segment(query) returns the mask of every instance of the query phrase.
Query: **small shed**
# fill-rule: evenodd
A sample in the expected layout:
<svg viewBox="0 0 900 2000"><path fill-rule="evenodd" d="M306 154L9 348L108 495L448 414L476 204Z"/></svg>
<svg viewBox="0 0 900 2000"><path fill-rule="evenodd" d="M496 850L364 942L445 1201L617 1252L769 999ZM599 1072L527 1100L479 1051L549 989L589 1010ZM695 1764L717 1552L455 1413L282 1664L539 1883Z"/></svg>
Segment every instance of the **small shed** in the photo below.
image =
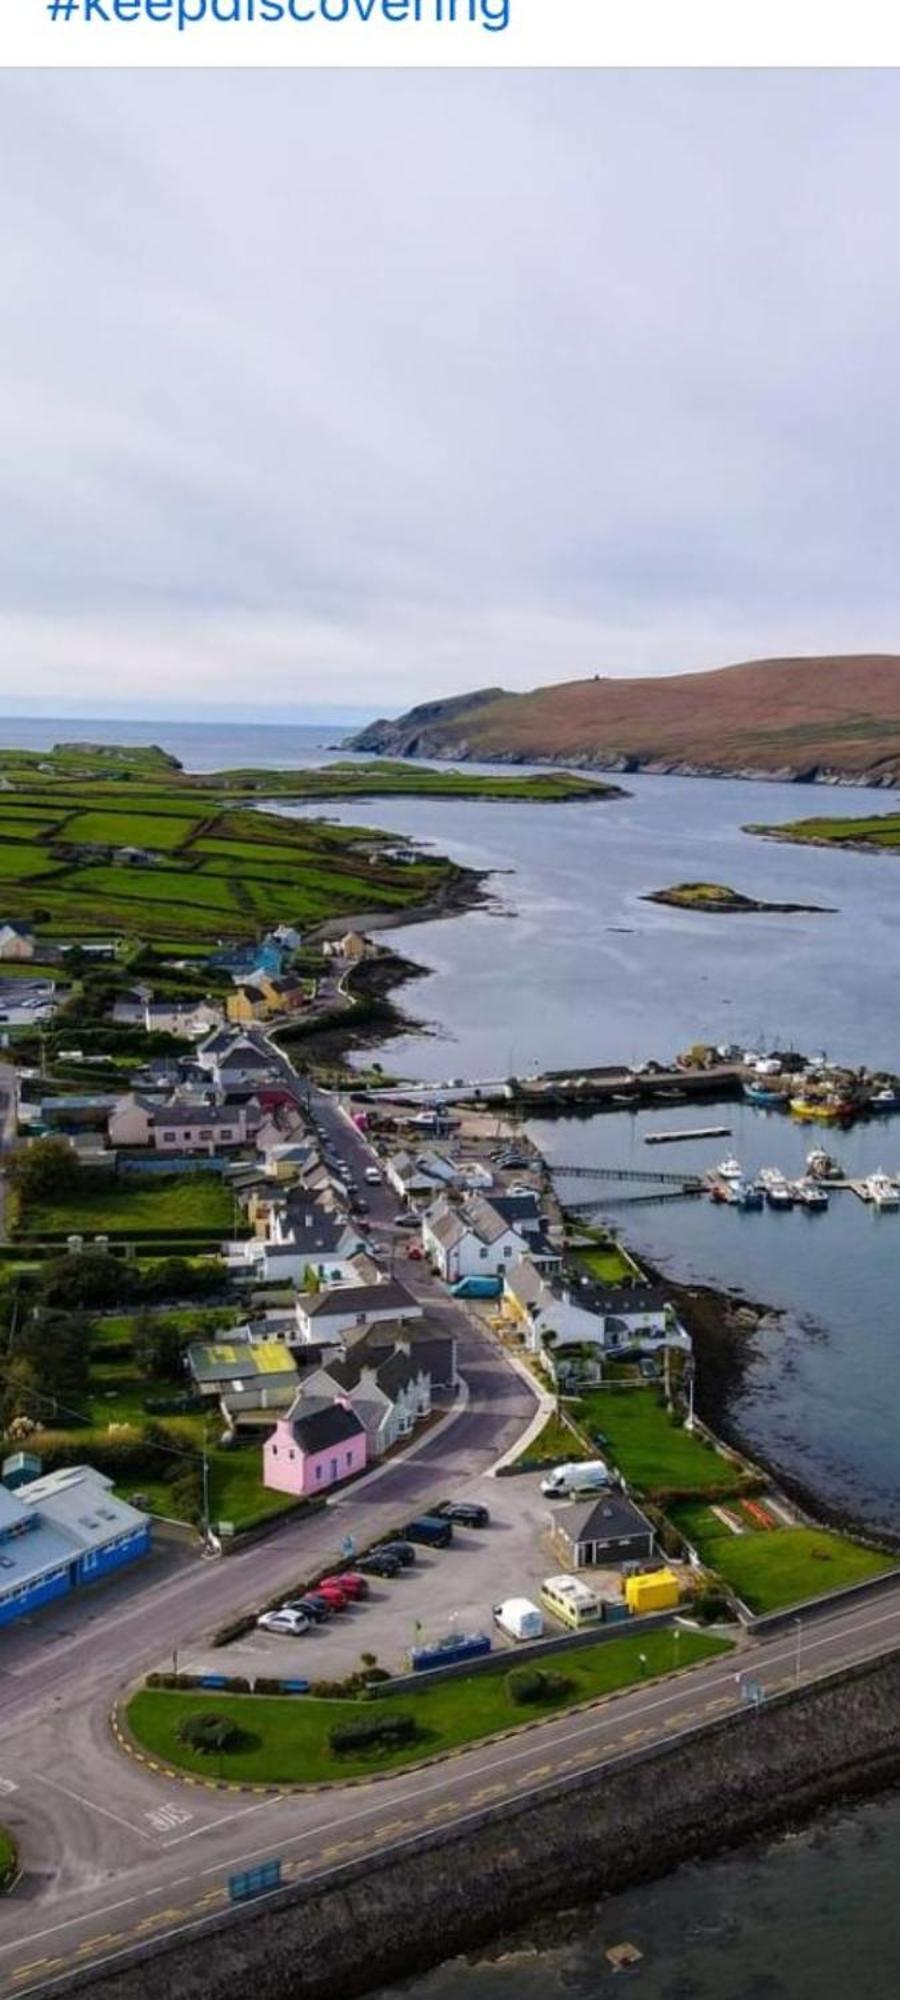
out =
<svg viewBox="0 0 900 2000"><path fill-rule="evenodd" d="M623 1492L607 1490L597 1497L565 1507L554 1515L554 1532L568 1559L576 1569L587 1566L609 1564L615 1565L652 1556L654 1552L655 1532L649 1520Z"/></svg>

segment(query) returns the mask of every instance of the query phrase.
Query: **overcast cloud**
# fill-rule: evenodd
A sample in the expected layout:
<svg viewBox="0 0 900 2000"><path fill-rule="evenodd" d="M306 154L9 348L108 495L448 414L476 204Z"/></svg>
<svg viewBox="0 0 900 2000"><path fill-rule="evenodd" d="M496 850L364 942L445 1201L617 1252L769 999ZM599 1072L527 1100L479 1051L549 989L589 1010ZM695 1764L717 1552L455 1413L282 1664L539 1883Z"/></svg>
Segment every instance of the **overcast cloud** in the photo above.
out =
<svg viewBox="0 0 900 2000"><path fill-rule="evenodd" d="M884 73L7 73L0 78L0 518L0 698L23 710L295 714L312 707L380 712L429 696L492 683L518 687L585 674L672 672L771 652L900 648L900 269L895 218L900 169L900 75Z"/></svg>

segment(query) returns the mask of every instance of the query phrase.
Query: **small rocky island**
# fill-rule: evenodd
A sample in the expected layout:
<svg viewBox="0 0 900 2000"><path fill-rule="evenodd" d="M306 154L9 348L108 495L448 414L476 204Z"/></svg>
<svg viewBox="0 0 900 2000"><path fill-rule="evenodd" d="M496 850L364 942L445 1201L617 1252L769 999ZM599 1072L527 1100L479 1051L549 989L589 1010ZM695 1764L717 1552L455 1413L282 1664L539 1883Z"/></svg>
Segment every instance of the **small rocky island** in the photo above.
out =
<svg viewBox="0 0 900 2000"><path fill-rule="evenodd" d="M647 894L640 899L684 910L723 914L759 913L772 914L834 914L833 907L788 902L775 902L755 899L723 884L701 883L684 883Z"/></svg>

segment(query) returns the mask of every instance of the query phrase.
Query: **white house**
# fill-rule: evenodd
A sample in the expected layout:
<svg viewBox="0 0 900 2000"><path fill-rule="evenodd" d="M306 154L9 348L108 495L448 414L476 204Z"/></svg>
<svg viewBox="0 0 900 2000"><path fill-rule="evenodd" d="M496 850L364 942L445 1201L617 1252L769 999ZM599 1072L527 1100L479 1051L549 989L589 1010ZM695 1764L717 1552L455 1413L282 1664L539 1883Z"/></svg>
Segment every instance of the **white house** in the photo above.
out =
<svg viewBox="0 0 900 2000"><path fill-rule="evenodd" d="M415 1320L423 1317L423 1306L396 1280L386 1278L376 1283L351 1283L327 1287L318 1293L299 1297L296 1307L298 1341L303 1344L332 1345L340 1344L346 1335L356 1329L392 1320Z"/></svg>
<svg viewBox="0 0 900 2000"><path fill-rule="evenodd" d="M248 1144L259 1120L259 1108L254 1101L238 1105L212 1104L201 1100L175 1099L163 1104L137 1091L123 1096L110 1114L107 1126L110 1145L116 1148L152 1148L156 1153L212 1155L220 1150Z"/></svg>
<svg viewBox="0 0 900 2000"><path fill-rule="evenodd" d="M442 1197L426 1211L422 1221L422 1242L424 1251L446 1283L453 1284L466 1277L501 1274L522 1256L527 1245L525 1236L484 1197L475 1197L457 1208Z"/></svg>
<svg viewBox="0 0 900 2000"><path fill-rule="evenodd" d="M521 1329L527 1346L550 1362L555 1373L563 1372L566 1348L582 1350L580 1361L589 1365L591 1350L599 1363L603 1355L638 1347L652 1350L669 1345L691 1352L691 1341L662 1290L653 1286L628 1285L606 1288L594 1285L579 1286L550 1280L526 1254L505 1273L503 1298L506 1311Z"/></svg>

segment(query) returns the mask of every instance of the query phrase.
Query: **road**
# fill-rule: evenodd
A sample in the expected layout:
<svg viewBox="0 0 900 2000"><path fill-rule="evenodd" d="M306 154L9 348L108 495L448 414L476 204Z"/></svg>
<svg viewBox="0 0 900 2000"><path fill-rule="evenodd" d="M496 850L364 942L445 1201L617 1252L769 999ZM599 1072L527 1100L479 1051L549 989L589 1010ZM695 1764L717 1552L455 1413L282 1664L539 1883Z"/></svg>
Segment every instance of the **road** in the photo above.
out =
<svg viewBox="0 0 900 2000"><path fill-rule="evenodd" d="M325 1873L368 1853L384 1852L507 1800L522 1800L637 1748L647 1747L744 1706L736 1672L754 1677L768 1692L900 1646L900 1582L838 1613L808 1615L797 1628L743 1645L737 1658L717 1659L667 1681L644 1685L511 1740L470 1749L453 1760L367 1785L325 1792L232 1792L170 1780L121 1753L112 1739L107 1716L116 1694L177 1646L182 1667L219 1621L291 1584L314 1560L333 1559L347 1528L375 1535L421 1498L466 1490L528 1423L532 1395L482 1328L441 1297L423 1267L403 1262L413 1286L455 1329L472 1400L451 1425L310 1521L285 1528L270 1540L219 1562L160 1547L144 1571L5 1635L0 1643L0 1700L5 1727L0 1752L0 1815L20 1838L26 1872L18 1890L0 1903L0 1996L50 1994L74 1971L101 1967L213 1922L227 1903L227 1876L256 1861L281 1856L288 1881ZM312 1107L333 1148L359 1178L371 1156L333 1103L314 1093ZM381 1245L391 1240L395 1198L381 1187L372 1191L372 1230Z"/></svg>

